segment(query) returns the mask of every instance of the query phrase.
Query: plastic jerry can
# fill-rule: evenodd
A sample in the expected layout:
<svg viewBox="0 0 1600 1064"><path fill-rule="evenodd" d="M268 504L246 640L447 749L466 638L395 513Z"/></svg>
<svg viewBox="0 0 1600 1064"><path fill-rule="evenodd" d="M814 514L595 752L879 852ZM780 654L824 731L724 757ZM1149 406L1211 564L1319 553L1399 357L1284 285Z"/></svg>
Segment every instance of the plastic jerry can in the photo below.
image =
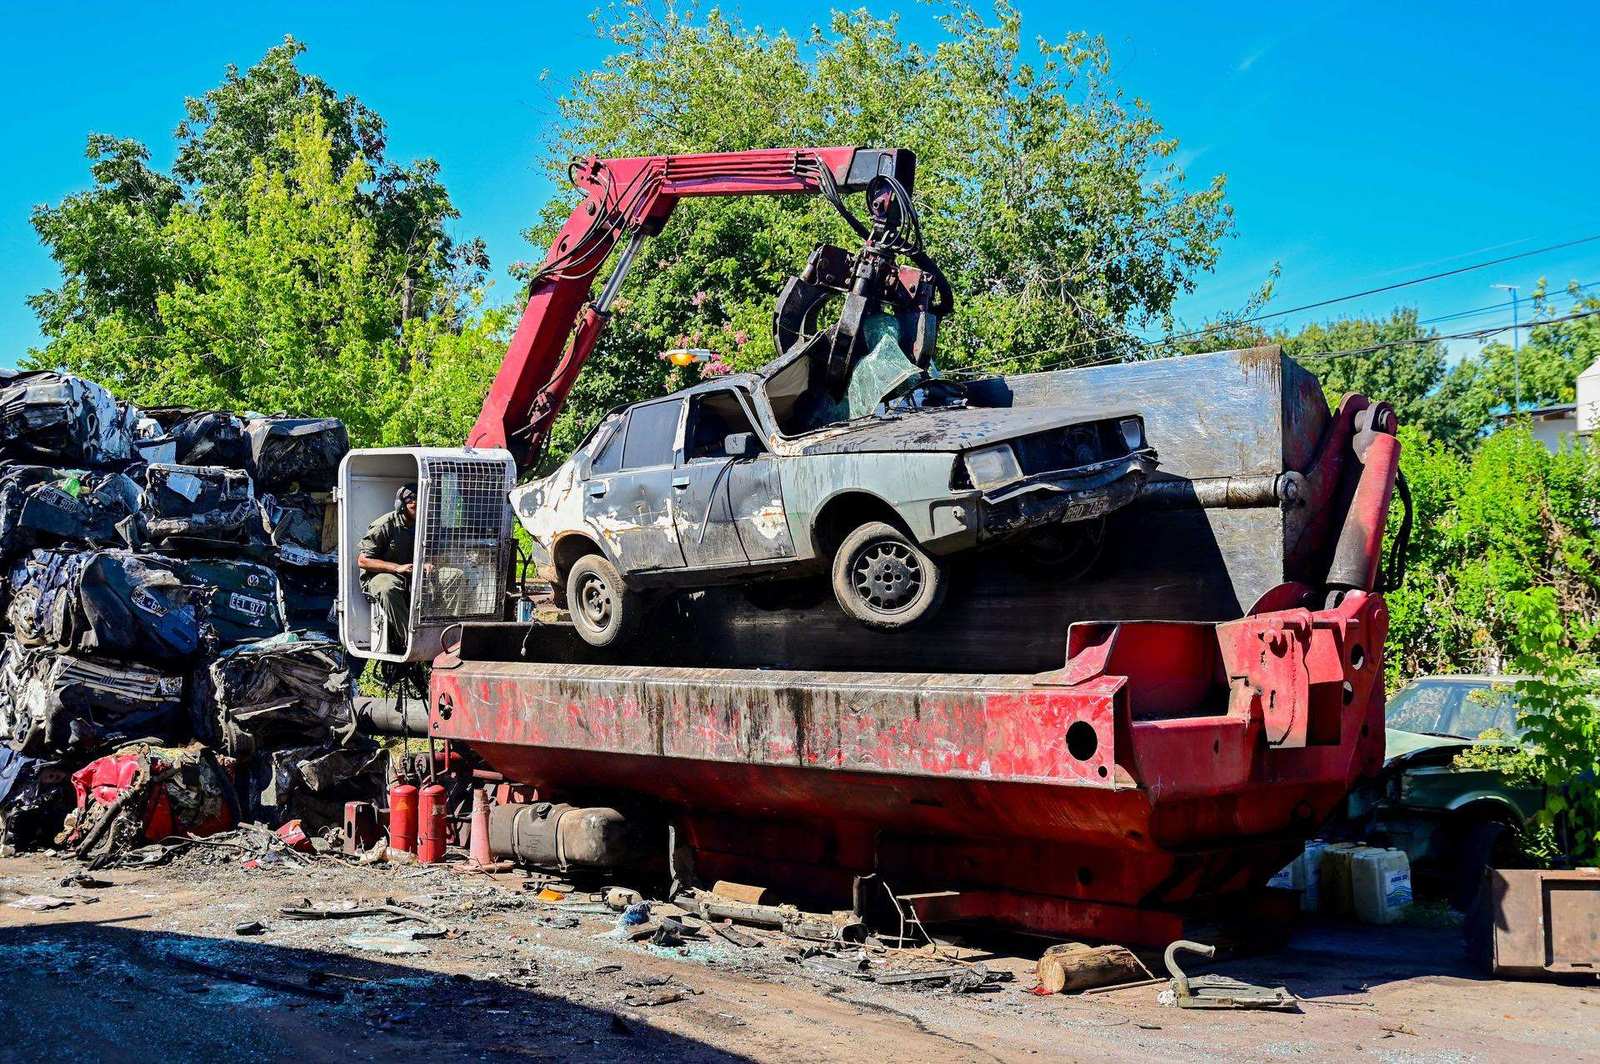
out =
<svg viewBox="0 0 1600 1064"><path fill-rule="evenodd" d="M1269 889L1297 889L1296 876L1296 865L1301 860L1298 856L1296 859L1273 875L1266 885Z"/></svg>
<svg viewBox="0 0 1600 1064"><path fill-rule="evenodd" d="M1363 922L1382 925L1396 922L1413 899L1409 861L1405 852L1398 849L1365 848L1352 854L1350 864L1352 898L1355 915Z"/></svg>
<svg viewBox="0 0 1600 1064"><path fill-rule="evenodd" d="M1312 839L1307 842L1304 851L1294 866L1295 886L1301 891L1300 904L1302 912L1314 913L1319 911L1321 883L1320 866L1323 853L1327 846L1326 841L1319 839Z"/></svg>
<svg viewBox="0 0 1600 1064"><path fill-rule="evenodd" d="M1321 913L1332 916L1351 916L1354 911L1351 877L1352 861L1355 854L1368 848L1359 844L1345 843L1335 843L1324 848L1318 863L1319 877L1319 901Z"/></svg>

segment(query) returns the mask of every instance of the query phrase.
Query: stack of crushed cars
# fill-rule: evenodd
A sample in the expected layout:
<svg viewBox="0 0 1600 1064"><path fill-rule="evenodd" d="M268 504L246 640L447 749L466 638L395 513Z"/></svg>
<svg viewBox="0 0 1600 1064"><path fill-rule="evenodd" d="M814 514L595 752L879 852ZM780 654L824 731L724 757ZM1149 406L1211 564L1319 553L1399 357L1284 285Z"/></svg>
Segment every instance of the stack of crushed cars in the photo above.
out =
<svg viewBox="0 0 1600 1064"><path fill-rule="evenodd" d="M0 371L0 838L0 851L54 845L87 851L225 829L241 821L335 823L344 793L364 797L383 768L373 743L355 735L354 678L334 633L335 555L330 490L349 441L341 421L167 409L141 412L90 381L60 373Z"/></svg>

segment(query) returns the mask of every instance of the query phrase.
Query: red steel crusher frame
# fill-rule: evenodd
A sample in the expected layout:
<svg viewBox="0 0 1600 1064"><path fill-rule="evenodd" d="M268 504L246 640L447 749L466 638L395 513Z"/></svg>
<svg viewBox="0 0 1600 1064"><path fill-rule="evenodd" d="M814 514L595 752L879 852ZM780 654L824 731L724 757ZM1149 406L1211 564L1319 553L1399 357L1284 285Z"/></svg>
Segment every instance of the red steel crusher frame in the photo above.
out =
<svg viewBox="0 0 1600 1064"><path fill-rule="evenodd" d="M626 666L540 662L537 628L521 642L521 660L487 660L474 654L473 624L453 628L430 674L429 725L453 764L479 764L477 778L506 781L501 798L646 803L670 822L696 877L768 884L789 898L845 905L859 878L875 874L913 904L922 922L973 918L1036 932L1160 946L1177 937L1199 903L1260 888L1383 755L1385 604L1376 582L1399 454L1392 409L1351 394L1334 415L1307 480L1325 485L1317 525L1333 561L1321 587L1283 583L1240 619L1217 623L1139 621L1072 624L1063 667L1036 675L951 675ZM840 188L861 188L857 149L813 150L589 162L579 178L591 191L550 253L564 268L542 274L471 442L494 447L541 437L603 324L616 275L598 303L579 304L618 236L633 228L625 270L641 236L658 230L679 196L816 191L806 166L829 166ZM591 218L609 210L617 221L597 239ZM626 202L617 188L650 189Z"/></svg>

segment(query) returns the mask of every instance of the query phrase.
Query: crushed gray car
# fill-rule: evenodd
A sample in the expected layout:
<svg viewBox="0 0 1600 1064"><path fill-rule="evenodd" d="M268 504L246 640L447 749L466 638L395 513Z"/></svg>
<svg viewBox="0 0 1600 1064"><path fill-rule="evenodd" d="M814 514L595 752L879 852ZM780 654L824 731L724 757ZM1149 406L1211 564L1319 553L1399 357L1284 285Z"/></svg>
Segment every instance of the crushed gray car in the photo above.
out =
<svg viewBox="0 0 1600 1064"><path fill-rule="evenodd" d="M851 381L873 379L869 391L817 402L802 358L782 358L759 373L726 376L610 413L554 473L511 491L512 508L534 541L538 572L562 593L579 634L594 646L617 644L637 623L649 595L662 591L830 574L834 593L845 614L873 628L900 629L931 615L944 597L946 560L956 553L1018 538L1071 569L1103 526L1099 518L1134 501L1157 464L1140 416L1133 410L1088 420L1053 411L972 406L962 389L888 351L881 373L858 365Z"/></svg>

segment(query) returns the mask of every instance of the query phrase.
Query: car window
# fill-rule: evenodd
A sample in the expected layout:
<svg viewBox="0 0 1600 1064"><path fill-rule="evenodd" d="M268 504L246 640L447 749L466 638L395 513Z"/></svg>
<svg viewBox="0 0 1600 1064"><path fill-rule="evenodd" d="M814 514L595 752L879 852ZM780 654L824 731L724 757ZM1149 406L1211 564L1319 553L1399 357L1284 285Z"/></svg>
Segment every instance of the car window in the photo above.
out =
<svg viewBox="0 0 1600 1064"><path fill-rule="evenodd" d="M617 417L614 425L603 425L596 431L602 438L600 449L593 454L590 466L591 475L612 473L616 471L620 464L623 447L622 443L624 435L624 418Z"/></svg>
<svg viewBox="0 0 1600 1064"><path fill-rule="evenodd" d="M630 412L621 465L626 469L635 469L672 464L675 449L677 424L683 403L681 399L637 407Z"/></svg>
<svg viewBox="0 0 1600 1064"><path fill-rule="evenodd" d="M1475 687L1468 691L1458 704L1455 716L1449 731L1458 736L1476 738L1488 729L1495 729L1510 738L1519 735L1516 719L1517 714L1512 690L1508 686L1498 685L1493 687Z"/></svg>
<svg viewBox="0 0 1600 1064"><path fill-rule="evenodd" d="M688 426L685 435L685 461L722 459L727 457L725 445L727 435L738 433L754 433L755 429L737 395L731 388L698 394L692 397Z"/></svg>
<svg viewBox="0 0 1600 1064"><path fill-rule="evenodd" d="M1442 732L1448 721L1448 714L1456 699L1458 685L1433 681L1414 681L1389 699L1386 712L1386 726L1399 730L1426 733Z"/></svg>

